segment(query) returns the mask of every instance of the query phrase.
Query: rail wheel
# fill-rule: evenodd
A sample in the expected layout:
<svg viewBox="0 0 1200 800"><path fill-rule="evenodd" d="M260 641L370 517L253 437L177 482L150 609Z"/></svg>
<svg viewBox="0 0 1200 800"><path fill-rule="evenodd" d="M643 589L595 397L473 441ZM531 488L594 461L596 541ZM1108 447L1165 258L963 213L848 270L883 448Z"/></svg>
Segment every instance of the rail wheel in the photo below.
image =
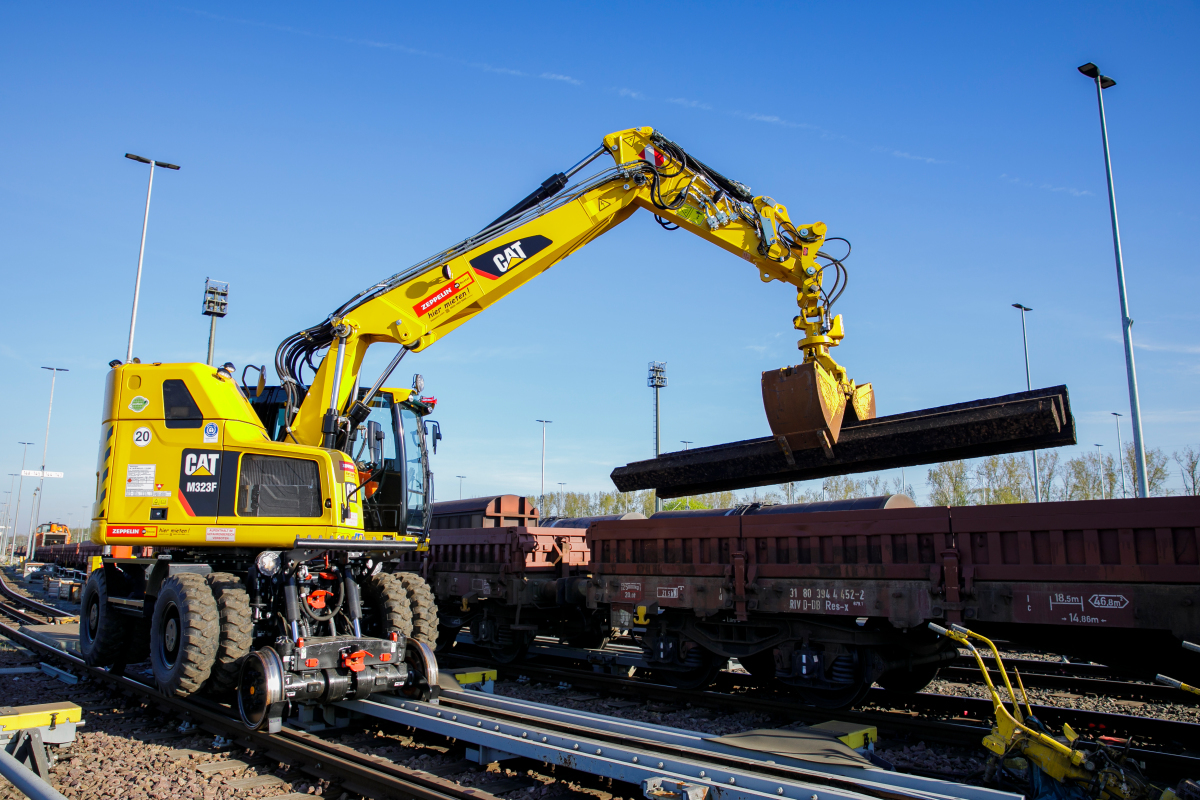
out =
<svg viewBox="0 0 1200 800"><path fill-rule="evenodd" d="M498 644L488 644L487 648L491 657L497 662L503 664L509 664L523 659L534 639L534 631L514 630L509 629L507 639Z"/></svg>
<svg viewBox="0 0 1200 800"><path fill-rule="evenodd" d="M919 692L935 679L940 669L940 664L915 665L910 669L902 669L886 672L875 680L885 690L902 693L914 693Z"/></svg>
<svg viewBox="0 0 1200 800"><path fill-rule="evenodd" d="M82 610L79 629L81 652L90 666L110 666L122 658L128 647L131 619L122 616L108 604L109 590L105 569L94 569L84 587L81 598Z"/></svg>
<svg viewBox="0 0 1200 800"><path fill-rule="evenodd" d="M776 669L773 649L768 649L749 656L739 658L739 662L751 676L762 681L770 681L774 679L776 674Z"/></svg>
<svg viewBox="0 0 1200 800"><path fill-rule="evenodd" d="M401 585L406 592L411 614L411 638L433 647L438 644L438 610L433 593L427 582L420 576L414 573L396 573Z"/></svg>
<svg viewBox="0 0 1200 800"><path fill-rule="evenodd" d="M705 688L712 683L722 663L720 659L708 651L697 647L688 654L682 669L652 669L653 677L678 689L691 690Z"/></svg>
<svg viewBox="0 0 1200 800"><path fill-rule="evenodd" d="M152 669L160 690L169 695L187 696L199 691L209 678L216 658L220 635L219 612L213 593L203 576L193 573L178 573L167 578L162 585L151 620L150 653Z"/></svg>
<svg viewBox="0 0 1200 800"><path fill-rule="evenodd" d="M387 639L393 631L407 638L412 636L414 627L412 609L407 591L401 580L399 575L382 573L374 576L364 583L361 589L366 607L364 635Z"/></svg>
<svg viewBox="0 0 1200 800"><path fill-rule="evenodd" d="M433 648L421 640L412 639L407 642L405 660L408 670L408 678L404 687L397 690L398 694L416 700L431 701L436 699L440 693L439 678L439 670Z"/></svg>
<svg viewBox="0 0 1200 800"><path fill-rule="evenodd" d="M253 642L253 621L250 610L248 594L242 582L237 576L227 573L212 573L206 578L217 606L219 622L219 637L216 654L207 688L218 693L229 691L237 686L243 658L248 654Z"/></svg>

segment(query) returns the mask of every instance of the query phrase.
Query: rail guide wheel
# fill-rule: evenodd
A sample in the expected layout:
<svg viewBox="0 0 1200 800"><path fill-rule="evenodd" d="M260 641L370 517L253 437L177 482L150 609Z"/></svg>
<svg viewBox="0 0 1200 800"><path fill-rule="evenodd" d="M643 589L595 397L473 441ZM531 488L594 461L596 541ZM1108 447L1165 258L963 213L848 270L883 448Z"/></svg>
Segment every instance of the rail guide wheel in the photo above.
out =
<svg viewBox="0 0 1200 800"><path fill-rule="evenodd" d="M250 652L243 660L237 687L237 700L239 713L245 725L252 730L266 729L270 733L276 733L281 729L284 710L287 704L284 691L285 681L285 669L281 658L271 646Z"/></svg>

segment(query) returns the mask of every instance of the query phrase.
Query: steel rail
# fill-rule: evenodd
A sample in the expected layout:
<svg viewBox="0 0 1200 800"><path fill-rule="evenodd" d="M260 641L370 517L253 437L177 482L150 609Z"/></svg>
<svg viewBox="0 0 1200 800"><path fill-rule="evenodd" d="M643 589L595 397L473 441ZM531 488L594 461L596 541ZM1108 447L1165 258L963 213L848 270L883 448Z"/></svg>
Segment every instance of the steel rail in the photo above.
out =
<svg viewBox="0 0 1200 800"><path fill-rule="evenodd" d="M342 785L350 791L413 800L500 800L493 795L472 787L463 787L433 775L408 769L376 756L362 754L349 747L326 741L303 731L286 729L277 734L248 730L240 720L229 715L228 709L209 701L164 695L158 689L107 669L89 666L82 658L57 648L0 621L0 635L14 643L52 657L79 672L100 680L191 719L211 732L223 732L243 747L268 754L290 764L310 764L315 774L326 773L342 778Z"/></svg>
<svg viewBox="0 0 1200 800"><path fill-rule="evenodd" d="M1139 699L1149 702L1171 703L1181 705L1200 705L1200 697L1179 690L1165 685L1086 677L1066 674L1038 673L1027 673L1023 669L1020 673L1024 686L1069 691L1082 694L1092 694L1112 698ZM937 679L960 683L983 683L978 668L954 667L942 667Z"/></svg>
<svg viewBox="0 0 1200 800"><path fill-rule="evenodd" d="M588 671L523 663L494 666L503 674L553 682L567 681L574 686L663 701L705 706L731 712L750 711L787 716L805 722L821 722L833 719L867 725L959 746L989 734L993 708L989 700L927 694L903 695L873 689L867 700L881 707L868 710L828 710L806 705L792 697L771 692L759 695L715 690L685 690L658 683ZM1170 743L1187 746L1200 740L1200 724L1034 705L1035 714L1045 723L1056 724L1066 721L1082 732L1112 735L1126 731L1125 724L1137 729L1129 733L1140 736L1149 728L1157 744ZM1200 771L1200 756L1132 746L1130 755L1162 774L1182 778ZM905 703L917 706L916 696L930 703L917 712L941 714L957 721L913 717L909 711L885 710ZM760 684L749 674L721 673L722 684L756 687ZM477 663L485 659L443 653L442 660L460 659Z"/></svg>
<svg viewBox="0 0 1200 800"><path fill-rule="evenodd" d="M37 618L24 612L8 603L0 602L0 612L1 612L25 624L38 625L46 624L46 620Z"/></svg>
<svg viewBox="0 0 1200 800"><path fill-rule="evenodd" d="M12 589L0 576L0 593L12 600L32 610L45 616L54 618L75 617L76 615L53 606L42 603L19 593Z"/></svg>

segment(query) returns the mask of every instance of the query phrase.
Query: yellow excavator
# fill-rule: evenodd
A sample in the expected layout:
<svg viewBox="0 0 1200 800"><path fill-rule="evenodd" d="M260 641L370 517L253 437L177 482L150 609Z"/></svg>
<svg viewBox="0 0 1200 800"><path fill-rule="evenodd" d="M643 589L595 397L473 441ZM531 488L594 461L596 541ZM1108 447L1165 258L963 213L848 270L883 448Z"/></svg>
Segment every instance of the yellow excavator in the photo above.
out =
<svg viewBox="0 0 1200 800"><path fill-rule="evenodd" d="M829 312L845 285L844 259L827 255L825 223L793 223L785 206L719 174L649 127L610 133L598 148L568 171L556 174L483 231L357 294L321 322L286 339L275 353L280 386L267 389L261 367L255 388L236 378L233 367L111 361L103 407L91 540L111 548L84 587L80 636L82 653L96 666L135 663L148 653L157 683L167 693L186 695L205 690L234 695L247 727L275 729L291 713L311 728L332 722L330 702L385 691L430 698L436 691L436 605L424 579L401 568L403 553L425 548L433 486L426 447L441 434L426 418L437 401L422 396L420 375L411 389L390 387L387 381L406 353L424 349L643 207L665 228L689 231L751 262L763 282L779 280L796 286L802 364L763 374L763 401L772 430L784 451L834 446L847 410L861 421L875 416L871 386L855 384L829 353L844 336L842 320ZM400 350L369 388L360 381L364 356L375 343L400 344ZM571 179L603 155L613 164L570 186Z"/></svg>

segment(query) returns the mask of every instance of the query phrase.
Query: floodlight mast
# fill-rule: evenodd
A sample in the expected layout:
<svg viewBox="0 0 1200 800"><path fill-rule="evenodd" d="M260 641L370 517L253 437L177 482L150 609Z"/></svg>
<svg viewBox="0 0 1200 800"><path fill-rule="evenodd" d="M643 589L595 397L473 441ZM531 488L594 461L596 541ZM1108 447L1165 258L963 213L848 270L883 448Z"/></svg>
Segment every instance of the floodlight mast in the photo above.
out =
<svg viewBox="0 0 1200 800"><path fill-rule="evenodd" d="M1137 493L1140 498L1148 497L1148 483L1143 440L1139 396L1132 340L1132 327L1133 321L1129 315L1123 260L1115 198L1115 192L1102 91L1116 85L1116 81L1102 74L1094 63L1090 62L1078 67L1078 71L1093 80L1096 86L1106 173L1117 275L1124 347L1125 351L1135 462L1137 474Z"/></svg>

